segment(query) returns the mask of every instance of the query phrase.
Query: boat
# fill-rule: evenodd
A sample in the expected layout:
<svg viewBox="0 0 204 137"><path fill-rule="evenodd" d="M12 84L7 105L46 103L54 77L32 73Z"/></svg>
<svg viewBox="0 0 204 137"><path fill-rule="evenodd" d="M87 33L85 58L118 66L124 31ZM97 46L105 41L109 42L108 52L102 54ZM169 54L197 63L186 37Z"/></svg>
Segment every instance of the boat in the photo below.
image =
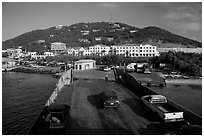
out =
<svg viewBox="0 0 204 137"><path fill-rule="evenodd" d="M69 113L70 111L70 106L69 106L65 104L55 104L48 106L44 106L44 107L41 113L38 118L34 123L34 124L30 130L29 134L32 135L54 135L67 134L68 130L67 130L70 117Z"/></svg>

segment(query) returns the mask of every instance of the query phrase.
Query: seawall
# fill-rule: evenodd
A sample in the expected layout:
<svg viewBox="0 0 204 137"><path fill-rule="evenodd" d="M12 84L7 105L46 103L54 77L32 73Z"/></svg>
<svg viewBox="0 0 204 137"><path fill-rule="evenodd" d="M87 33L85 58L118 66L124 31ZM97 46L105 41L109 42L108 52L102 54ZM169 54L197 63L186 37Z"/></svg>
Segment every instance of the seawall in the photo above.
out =
<svg viewBox="0 0 204 137"><path fill-rule="evenodd" d="M114 69L114 72L116 81L124 85L128 88L131 89L132 92L138 96L141 97L145 95L154 95L158 94L157 92L152 90L147 87L142 86L134 77L120 69ZM176 103L171 100L167 99L170 105L171 105L179 110L184 112L184 118L191 123L194 124L202 125L202 117L183 107Z"/></svg>
<svg viewBox="0 0 204 137"><path fill-rule="evenodd" d="M72 76L73 70L71 69L67 71L62 74L57 84L56 85L55 89L54 90L49 98L46 103L45 106L49 106L54 103L54 102L61 90L65 85L70 85L72 82Z"/></svg>

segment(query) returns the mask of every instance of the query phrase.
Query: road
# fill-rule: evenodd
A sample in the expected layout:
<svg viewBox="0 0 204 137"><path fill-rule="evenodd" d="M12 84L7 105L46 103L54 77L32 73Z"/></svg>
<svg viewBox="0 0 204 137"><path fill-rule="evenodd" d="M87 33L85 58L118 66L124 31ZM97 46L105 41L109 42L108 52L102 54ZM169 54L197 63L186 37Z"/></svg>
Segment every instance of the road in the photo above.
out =
<svg viewBox="0 0 204 137"><path fill-rule="evenodd" d="M175 134L170 131L164 125L159 123L153 116L144 109L141 106L140 98L136 96L129 90L123 86L115 82L113 72L103 72L95 70L84 70L86 71L74 72L75 79L71 88L67 88L66 92L72 93L71 97L67 98L71 101L68 101L71 107L70 113L71 117L69 125L69 134L76 135L85 135L89 134L96 135L125 135L138 134L153 135L160 134ZM112 108L108 109L101 109L99 105L99 93L105 90L114 90L118 96L121 102L120 106L116 109ZM110 81L105 81L104 79L108 73Z"/></svg>

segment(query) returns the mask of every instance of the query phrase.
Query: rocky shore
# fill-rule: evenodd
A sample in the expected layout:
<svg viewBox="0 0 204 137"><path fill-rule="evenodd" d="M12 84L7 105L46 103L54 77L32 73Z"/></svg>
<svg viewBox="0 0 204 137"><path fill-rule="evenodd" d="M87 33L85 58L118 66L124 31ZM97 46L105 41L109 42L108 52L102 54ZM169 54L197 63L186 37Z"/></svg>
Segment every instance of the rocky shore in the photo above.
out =
<svg viewBox="0 0 204 137"><path fill-rule="evenodd" d="M178 85L182 84L193 85L202 85L202 80L200 79L166 79L166 83L171 84L180 84Z"/></svg>
<svg viewBox="0 0 204 137"><path fill-rule="evenodd" d="M16 68L11 71L17 72L30 73L46 74L54 74L59 73L62 71L58 68L54 67L39 67L37 68L29 67L20 66Z"/></svg>

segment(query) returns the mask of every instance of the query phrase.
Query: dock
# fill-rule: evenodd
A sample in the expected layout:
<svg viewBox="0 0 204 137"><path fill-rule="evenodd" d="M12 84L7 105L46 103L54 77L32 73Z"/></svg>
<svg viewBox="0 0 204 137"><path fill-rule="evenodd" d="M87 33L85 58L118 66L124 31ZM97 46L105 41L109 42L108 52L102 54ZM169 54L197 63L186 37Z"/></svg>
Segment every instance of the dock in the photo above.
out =
<svg viewBox="0 0 204 137"><path fill-rule="evenodd" d="M53 104L65 104L70 106L69 116L70 118L68 124L63 134L76 135L170 135L175 135L180 134L178 130L174 128L168 128L170 126L157 120L152 114L148 112L142 107L140 97L133 93L130 88L128 88L118 82L117 76L114 75L113 71L105 72L96 70L73 71L73 80L71 84L63 86L57 96L53 100ZM116 109L101 109L99 105L99 94L106 90L114 90L118 96L120 101L121 101L120 106ZM106 75L108 75L108 81L104 80Z"/></svg>

